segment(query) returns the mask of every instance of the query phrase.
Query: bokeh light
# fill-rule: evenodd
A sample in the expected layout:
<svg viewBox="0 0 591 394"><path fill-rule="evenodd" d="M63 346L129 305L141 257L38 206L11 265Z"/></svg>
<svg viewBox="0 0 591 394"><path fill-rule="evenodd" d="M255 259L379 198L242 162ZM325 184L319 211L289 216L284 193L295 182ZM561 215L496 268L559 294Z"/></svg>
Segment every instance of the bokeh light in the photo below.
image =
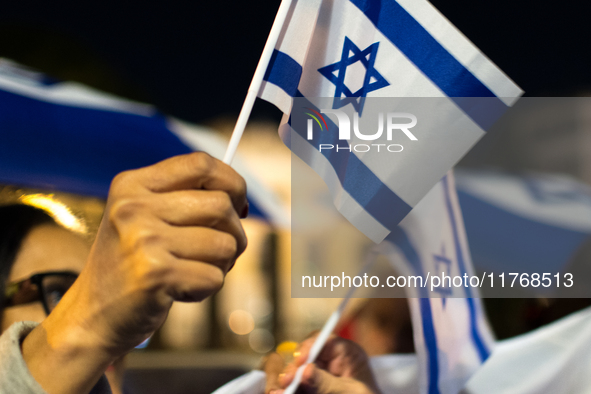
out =
<svg viewBox="0 0 591 394"><path fill-rule="evenodd" d="M228 322L230 329L236 334L241 335L245 335L250 333L254 329L255 325L253 316L249 313L243 310L235 310L230 314Z"/></svg>

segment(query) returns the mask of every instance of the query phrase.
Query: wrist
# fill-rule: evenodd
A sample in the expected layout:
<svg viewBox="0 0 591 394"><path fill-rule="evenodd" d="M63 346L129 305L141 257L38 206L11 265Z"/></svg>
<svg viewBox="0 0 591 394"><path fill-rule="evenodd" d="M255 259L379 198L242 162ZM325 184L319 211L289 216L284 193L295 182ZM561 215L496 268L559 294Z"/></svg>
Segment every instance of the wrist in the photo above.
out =
<svg viewBox="0 0 591 394"><path fill-rule="evenodd" d="M91 348L86 347L60 339L59 341L52 340L53 335L47 331L44 326L40 325L33 330L25 338L21 345L23 358L32 376L48 394L60 393L69 394L89 392L106 369L110 363L108 358Z"/></svg>
<svg viewBox="0 0 591 394"><path fill-rule="evenodd" d="M97 334L86 329L76 319L77 314L75 309L69 307L64 296L65 304L60 303L56 309L38 326L25 337L21 345L23 358L32 376L48 394L60 393L69 394L89 392L110 364L117 358L101 341Z"/></svg>

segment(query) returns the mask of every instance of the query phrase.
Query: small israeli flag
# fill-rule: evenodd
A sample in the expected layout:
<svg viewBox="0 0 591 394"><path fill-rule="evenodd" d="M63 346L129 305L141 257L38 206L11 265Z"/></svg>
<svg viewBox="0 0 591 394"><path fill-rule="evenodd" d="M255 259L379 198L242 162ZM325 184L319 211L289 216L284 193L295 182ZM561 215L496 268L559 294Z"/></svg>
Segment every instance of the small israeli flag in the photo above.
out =
<svg viewBox="0 0 591 394"><path fill-rule="evenodd" d="M450 171L427 195L379 246L383 254L388 257L403 278L417 277L422 279L407 287L413 324L414 340L420 367L420 383L421 393L438 394L457 394L490 355L494 344L494 339L479 298L478 290L481 278L474 276L471 259L455 187L453 175Z"/></svg>
<svg viewBox="0 0 591 394"><path fill-rule="evenodd" d="M294 1L267 71L258 96L277 105L286 115L280 130L281 137L294 152L323 177L330 190L338 210L361 231L376 243L384 239L423 197L485 132L488 127L521 95L522 91L425 0L363 0L329 1ZM443 98L433 101L416 103L413 108L418 111L427 105L430 110L420 114L404 112L402 120L392 120L392 114L387 114L390 130L369 136L356 130L355 117L369 122L377 115L368 108L369 99L378 98ZM292 121L295 113L293 97L311 101L307 113L317 121L316 131L327 129L323 132L314 132ZM396 132L406 143L391 142L391 124L402 121L408 129ZM354 130L348 134L342 131L343 123L337 111L346 111ZM330 97L330 108L319 108L313 98ZM406 101L398 100L403 108ZM381 152L374 152L382 146Z"/></svg>

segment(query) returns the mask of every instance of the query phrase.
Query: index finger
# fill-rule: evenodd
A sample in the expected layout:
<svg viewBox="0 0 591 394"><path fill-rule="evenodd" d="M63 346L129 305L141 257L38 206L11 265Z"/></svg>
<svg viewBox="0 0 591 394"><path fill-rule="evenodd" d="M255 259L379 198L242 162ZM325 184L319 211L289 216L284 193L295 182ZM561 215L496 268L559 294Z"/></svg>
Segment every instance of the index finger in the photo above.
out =
<svg viewBox="0 0 591 394"><path fill-rule="evenodd" d="M136 175L143 186L152 192L159 193L191 189L218 190L228 193L236 211L243 218L247 209L246 190L246 184L243 178L231 167L203 152L193 152L193 153L172 157L148 167L137 170Z"/></svg>
<svg viewBox="0 0 591 394"><path fill-rule="evenodd" d="M275 353L270 353L266 359L263 367L266 375L266 382L265 393L269 393L270 391L280 389L279 375L282 373L284 366L283 358L279 354Z"/></svg>

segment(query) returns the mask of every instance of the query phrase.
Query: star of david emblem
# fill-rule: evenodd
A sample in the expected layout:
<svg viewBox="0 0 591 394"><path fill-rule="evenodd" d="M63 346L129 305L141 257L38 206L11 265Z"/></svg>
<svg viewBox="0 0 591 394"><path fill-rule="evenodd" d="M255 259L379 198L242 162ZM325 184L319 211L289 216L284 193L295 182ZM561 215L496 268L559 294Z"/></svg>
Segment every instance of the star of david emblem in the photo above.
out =
<svg viewBox="0 0 591 394"><path fill-rule="evenodd" d="M445 249L445 245L442 245L441 255L434 254L433 257L435 264L436 273L439 274L446 271L449 275L452 261L446 256ZM446 297L452 294L452 291L450 287L441 286L434 290L442 295L442 302L444 309L446 302ZM443 265L445 267L440 267Z"/></svg>
<svg viewBox="0 0 591 394"><path fill-rule="evenodd" d="M374 68L379 42L374 43L362 51L346 36L340 61L318 69L320 73L336 86L333 104L333 109L337 109L345 106L351 103L357 112L361 115L367 93L383 88L390 85L382 75ZM359 61L365 68L365 74L362 87L353 93L345 84L345 77L347 72L347 68Z"/></svg>

